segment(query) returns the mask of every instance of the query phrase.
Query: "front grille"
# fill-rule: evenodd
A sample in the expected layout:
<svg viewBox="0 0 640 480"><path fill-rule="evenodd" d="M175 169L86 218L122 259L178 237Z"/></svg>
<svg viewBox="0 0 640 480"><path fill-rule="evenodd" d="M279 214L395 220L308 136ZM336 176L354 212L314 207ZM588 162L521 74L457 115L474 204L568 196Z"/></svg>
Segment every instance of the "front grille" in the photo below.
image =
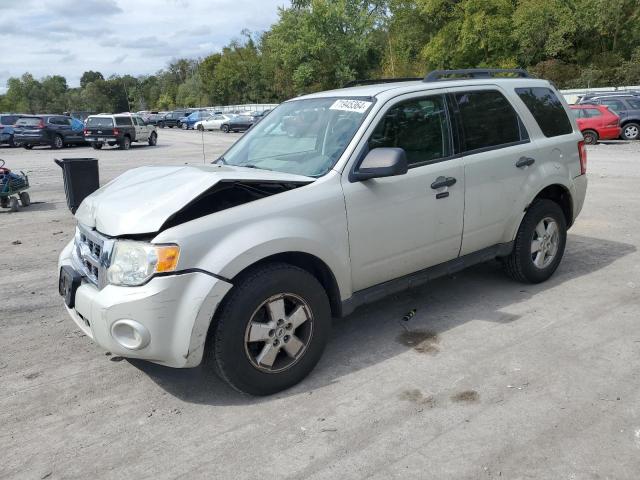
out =
<svg viewBox="0 0 640 480"><path fill-rule="evenodd" d="M89 229L81 225L78 225L75 237L75 242L74 257L77 269L92 283L101 289L106 283L105 275L109 264L111 250L113 242L106 237L94 230Z"/></svg>

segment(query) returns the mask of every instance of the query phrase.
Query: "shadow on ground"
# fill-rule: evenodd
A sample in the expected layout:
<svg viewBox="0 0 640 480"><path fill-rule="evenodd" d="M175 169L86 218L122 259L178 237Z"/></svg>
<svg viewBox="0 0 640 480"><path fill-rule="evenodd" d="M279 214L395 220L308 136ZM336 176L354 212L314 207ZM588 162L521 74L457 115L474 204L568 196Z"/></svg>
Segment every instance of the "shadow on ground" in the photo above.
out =
<svg viewBox="0 0 640 480"><path fill-rule="evenodd" d="M343 376L386 360L413 348L420 353L436 355L438 335L473 320L488 321L503 324L517 321L520 317L505 312L508 307L531 298L541 292L559 287L564 283L600 270L636 251L636 247L630 244L577 235L569 235L564 258L558 270L552 278L543 284L527 285L512 281L505 276L498 260L479 265L458 274L433 281L423 286L363 307L344 319L335 319L332 338L319 365L309 377L295 387L271 397L255 398L240 395L208 370L202 367L182 370L168 368L142 361L130 360L131 364L143 371L162 388L184 401L212 405L253 404L312 391L337 381ZM413 309L417 314L406 323L402 318Z"/></svg>

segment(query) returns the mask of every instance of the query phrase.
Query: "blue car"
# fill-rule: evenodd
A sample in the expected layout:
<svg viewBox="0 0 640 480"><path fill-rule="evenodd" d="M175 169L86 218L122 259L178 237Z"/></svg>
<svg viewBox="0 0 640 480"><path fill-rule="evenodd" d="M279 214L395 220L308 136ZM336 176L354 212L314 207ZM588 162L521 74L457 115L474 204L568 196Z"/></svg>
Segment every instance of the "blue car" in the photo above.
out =
<svg viewBox="0 0 640 480"><path fill-rule="evenodd" d="M180 119L181 124L183 129L194 129L195 123L209 117L212 113L202 110L204 111L195 111L191 113L187 116Z"/></svg>
<svg viewBox="0 0 640 480"><path fill-rule="evenodd" d="M18 119L22 117L21 115L11 114L0 114L0 145L5 144L11 147L15 147L14 138L14 130L13 126Z"/></svg>

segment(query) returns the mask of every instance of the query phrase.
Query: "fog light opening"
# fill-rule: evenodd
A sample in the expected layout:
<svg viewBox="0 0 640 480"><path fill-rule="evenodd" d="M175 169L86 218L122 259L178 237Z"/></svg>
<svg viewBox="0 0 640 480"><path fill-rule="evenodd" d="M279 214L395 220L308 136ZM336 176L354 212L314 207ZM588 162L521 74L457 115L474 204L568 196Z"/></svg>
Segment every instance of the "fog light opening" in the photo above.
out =
<svg viewBox="0 0 640 480"><path fill-rule="evenodd" d="M112 326L111 333L116 342L125 348L131 350L139 350L146 347L150 342L150 335L147 329L141 323L127 319L123 319L115 322Z"/></svg>

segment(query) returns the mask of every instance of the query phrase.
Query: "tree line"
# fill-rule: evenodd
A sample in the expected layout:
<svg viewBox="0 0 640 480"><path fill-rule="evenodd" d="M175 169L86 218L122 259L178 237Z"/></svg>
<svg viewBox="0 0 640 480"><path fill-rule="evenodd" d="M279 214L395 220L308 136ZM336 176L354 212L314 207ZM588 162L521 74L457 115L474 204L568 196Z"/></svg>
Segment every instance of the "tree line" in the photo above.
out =
<svg viewBox="0 0 640 480"><path fill-rule="evenodd" d="M105 78L100 72L88 71L83 74L78 88L70 88L64 77L57 75L36 79L29 73L8 80L6 94L0 96L0 111L35 112L91 111L104 112L156 110L213 105L278 102L305 93L339 87L352 80L383 77L423 76L428 70L472 67L526 68L536 75L553 81L561 88L576 88L640 84L640 2L633 0L293 0L290 8L279 8L279 20L266 31L256 34L245 31L221 50L201 59L176 59L154 75L115 75Z"/></svg>

